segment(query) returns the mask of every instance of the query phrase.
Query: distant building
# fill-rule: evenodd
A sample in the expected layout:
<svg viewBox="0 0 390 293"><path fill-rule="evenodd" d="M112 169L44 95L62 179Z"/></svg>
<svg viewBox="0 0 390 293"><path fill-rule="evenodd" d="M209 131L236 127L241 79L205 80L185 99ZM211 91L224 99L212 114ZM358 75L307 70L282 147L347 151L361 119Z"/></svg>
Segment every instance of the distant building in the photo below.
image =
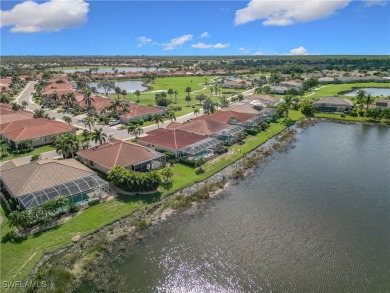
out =
<svg viewBox="0 0 390 293"><path fill-rule="evenodd" d="M383 99L379 100L376 100L376 107L379 108L390 108L390 99Z"/></svg>
<svg viewBox="0 0 390 293"><path fill-rule="evenodd" d="M125 124L126 124L133 120L138 120L143 119L145 120L156 114L163 115L168 111L165 107L156 106L152 106L140 105L132 104L131 103L129 112L124 113L119 117L121 122Z"/></svg>
<svg viewBox="0 0 390 293"><path fill-rule="evenodd" d="M320 99L313 102L313 107L317 109L318 111L323 112L339 112L350 111L353 107L354 105L352 101L344 98L334 97L327 97Z"/></svg>

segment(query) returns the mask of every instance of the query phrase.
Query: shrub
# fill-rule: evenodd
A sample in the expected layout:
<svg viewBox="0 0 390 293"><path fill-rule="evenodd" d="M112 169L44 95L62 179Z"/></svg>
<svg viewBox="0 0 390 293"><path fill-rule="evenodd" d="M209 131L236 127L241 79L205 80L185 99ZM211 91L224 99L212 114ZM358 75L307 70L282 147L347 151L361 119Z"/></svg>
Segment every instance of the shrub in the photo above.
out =
<svg viewBox="0 0 390 293"><path fill-rule="evenodd" d="M259 131L259 129L246 129L246 132L250 135L256 135Z"/></svg>
<svg viewBox="0 0 390 293"><path fill-rule="evenodd" d="M346 115L344 114L342 114L339 116L344 118Z"/></svg>
<svg viewBox="0 0 390 293"><path fill-rule="evenodd" d="M184 159L186 158L182 158L178 161L183 164L191 167L195 167L196 166L196 162L194 160Z"/></svg>
<svg viewBox="0 0 390 293"><path fill-rule="evenodd" d="M357 117L358 115L356 111L353 111L348 114L353 117Z"/></svg>

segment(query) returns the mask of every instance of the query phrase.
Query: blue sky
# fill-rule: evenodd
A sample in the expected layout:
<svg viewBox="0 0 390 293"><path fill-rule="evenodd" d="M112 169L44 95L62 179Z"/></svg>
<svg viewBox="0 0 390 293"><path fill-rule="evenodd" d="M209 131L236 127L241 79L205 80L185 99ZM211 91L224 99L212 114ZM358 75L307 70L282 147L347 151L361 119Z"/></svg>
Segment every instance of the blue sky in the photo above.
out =
<svg viewBox="0 0 390 293"><path fill-rule="evenodd" d="M1 55L243 55L262 54L266 55L345 54L390 54L390 10L387 2L379 0L354 1L344 0L277 1L271 0L233 1L100 1L70 0L52 0L42 2L24 1L2 1Z"/></svg>

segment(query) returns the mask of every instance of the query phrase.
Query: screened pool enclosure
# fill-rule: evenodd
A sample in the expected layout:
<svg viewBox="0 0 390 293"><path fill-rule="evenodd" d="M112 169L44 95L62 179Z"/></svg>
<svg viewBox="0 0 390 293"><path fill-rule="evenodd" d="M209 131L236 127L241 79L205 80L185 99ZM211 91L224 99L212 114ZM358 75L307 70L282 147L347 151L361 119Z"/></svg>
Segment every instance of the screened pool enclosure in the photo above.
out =
<svg viewBox="0 0 390 293"><path fill-rule="evenodd" d="M178 151L178 156L183 158L192 159L206 158L214 154L214 149L223 144L223 142L214 138L208 138L188 146Z"/></svg>
<svg viewBox="0 0 390 293"><path fill-rule="evenodd" d="M109 184L103 179L96 175L92 175L87 177L75 180L42 190L23 195L16 197L20 205L21 206L26 209L30 209L41 205L48 200L52 200L60 196L63 196L67 198L72 202L76 204L84 202L89 199L93 199L102 197L109 192Z"/></svg>

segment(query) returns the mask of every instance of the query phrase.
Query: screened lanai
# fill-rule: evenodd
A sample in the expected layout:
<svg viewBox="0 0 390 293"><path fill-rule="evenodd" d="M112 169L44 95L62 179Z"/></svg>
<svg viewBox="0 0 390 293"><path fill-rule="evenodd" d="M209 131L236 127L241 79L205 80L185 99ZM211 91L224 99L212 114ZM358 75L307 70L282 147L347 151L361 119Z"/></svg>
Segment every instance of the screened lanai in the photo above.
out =
<svg viewBox="0 0 390 293"><path fill-rule="evenodd" d="M251 129L259 127L261 124L261 123L265 121L265 118L261 116L255 116L245 121L240 123L239 125L247 129Z"/></svg>
<svg viewBox="0 0 390 293"><path fill-rule="evenodd" d="M76 204L80 203L81 200L84 201L97 195L107 193L109 192L109 187L108 182L96 175L92 175L87 177L75 180L74 180L45 189L23 195L18 196L17 199L19 203L22 207L26 209L30 209L41 205L48 200L52 200L60 196L63 196L70 199L70 201Z"/></svg>
<svg viewBox="0 0 390 293"><path fill-rule="evenodd" d="M136 163L130 166L133 171L137 171L142 172L152 170L159 169L164 167L166 163L166 156L163 154L152 149L149 149L149 152L154 155L151 159L147 159Z"/></svg>
<svg viewBox="0 0 390 293"><path fill-rule="evenodd" d="M244 132L246 130L242 127L237 125L234 125L222 130L217 132L212 135L212 137L217 139L226 143L233 143L236 141L239 134Z"/></svg>
<svg viewBox="0 0 390 293"><path fill-rule="evenodd" d="M213 155L214 153L214 149L223 144L224 143L220 140L213 138L208 138L188 146L180 150L179 149L178 156L181 157L195 160L201 158L206 158Z"/></svg>

